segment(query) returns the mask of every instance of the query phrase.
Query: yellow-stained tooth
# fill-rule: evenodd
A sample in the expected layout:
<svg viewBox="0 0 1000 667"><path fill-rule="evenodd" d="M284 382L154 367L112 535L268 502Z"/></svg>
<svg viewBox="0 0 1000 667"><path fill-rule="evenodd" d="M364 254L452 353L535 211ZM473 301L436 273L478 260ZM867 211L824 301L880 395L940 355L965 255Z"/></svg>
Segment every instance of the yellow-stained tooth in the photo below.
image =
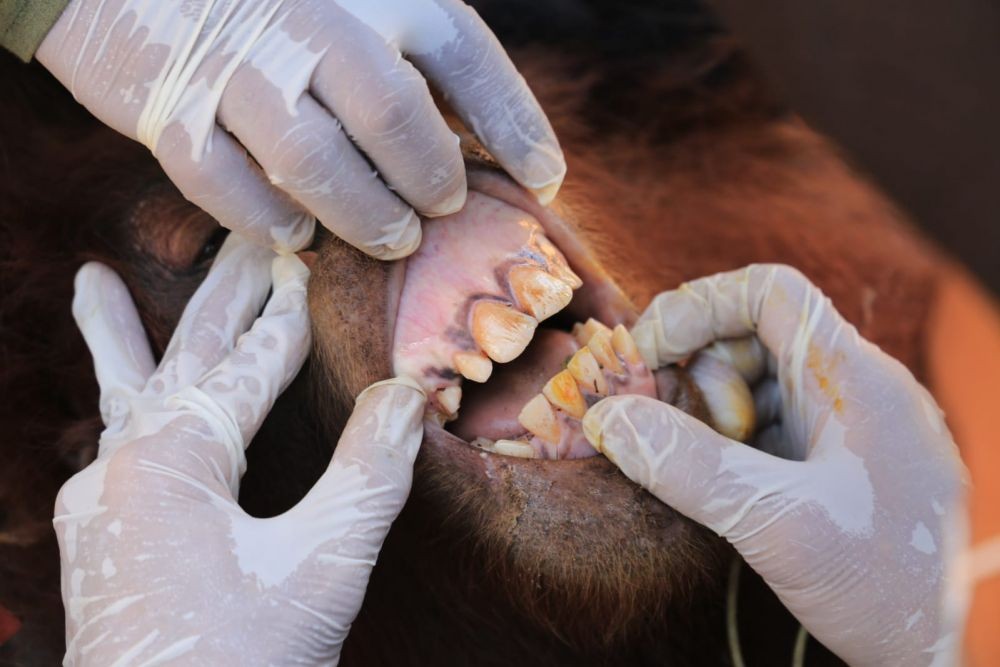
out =
<svg viewBox="0 0 1000 667"><path fill-rule="evenodd" d="M457 386L449 386L437 392L438 404L444 409L448 416L453 416L457 415L460 405L462 393L461 387Z"/></svg>
<svg viewBox="0 0 1000 667"><path fill-rule="evenodd" d="M529 443L511 440L498 440L493 445L493 451L498 454L515 457L524 458L537 458L537 454L534 449Z"/></svg>
<svg viewBox="0 0 1000 667"><path fill-rule="evenodd" d="M617 374L622 374L626 371L615 353L612 343L612 335L610 331L597 331L590 339L587 343L587 348L591 350L596 360L602 367L611 371Z"/></svg>
<svg viewBox="0 0 1000 667"><path fill-rule="evenodd" d="M492 361L484 355L478 352L459 352L454 355L453 360L455 370L465 378L475 382L483 383L487 381L491 374L493 369Z"/></svg>
<svg viewBox="0 0 1000 667"><path fill-rule="evenodd" d="M561 438L561 429L555 413L550 403L542 394L538 394L523 407L518 417L519 423L534 435L543 440L557 444Z"/></svg>
<svg viewBox="0 0 1000 667"><path fill-rule="evenodd" d="M582 388L590 393L605 396L608 392L607 382L593 353L589 348L583 347L576 352L567 364L567 369L577 380Z"/></svg>
<svg viewBox="0 0 1000 667"><path fill-rule="evenodd" d="M760 379L766 370L767 364L767 353L756 336L750 336L742 338L716 341L702 350L699 354L707 354L731 365L743 378L749 385Z"/></svg>
<svg viewBox="0 0 1000 667"><path fill-rule="evenodd" d="M643 359L633 338L624 325L620 324L614 328L612 336L612 345L615 351L622 356L626 362L633 365L643 363Z"/></svg>
<svg viewBox="0 0 1000 667"><path fill-rule="evenodd" d="M572 374L567 370L563 370L551 378L543 389L544 396L556 407L561 409L577 419L581 419L585 413L587 408L586 403Z"/></svg>
<svg viewBox="0 0 1000 667"><path fill-rule="evenodd" d="M612 331L604 324L593 318L589 318L586 322L582 324L578 323L574 325L572 333L580 346L586 345L595 334L600 331L606 331L609 335Z"/></svg>
<svg viewBox="0 0 1000 667"><path fill-rule="evenodd" d="M476 303L473 308L471 318L472 336L476 342L490 358L499 363L506 363L520 355L530 342L537 326L536 319L517 310L508 304L497 301L484 300Z"/></svg>
<svg viewBox="0 0 1000 667"><path fill-rule="evenodd" d="M539 321L546 319L563 309L572 299L573 291L567 283L542 269L534 266L520 265L512 268L508 276L512 291L520 306L526 310Z"/></svg>

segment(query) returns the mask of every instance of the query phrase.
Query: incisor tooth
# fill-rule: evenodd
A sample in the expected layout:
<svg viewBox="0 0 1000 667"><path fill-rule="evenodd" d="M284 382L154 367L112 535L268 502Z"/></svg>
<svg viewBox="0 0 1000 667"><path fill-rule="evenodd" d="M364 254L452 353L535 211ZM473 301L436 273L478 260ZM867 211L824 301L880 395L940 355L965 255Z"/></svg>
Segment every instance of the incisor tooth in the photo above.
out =
<svg viewBox="0 0 1000 667"><path fill-rule="evenodd" d="M612 345L616 352L622 355L626 362L630 364L638 364L644 362L633 338L624 325L620 324L614 328L612 336Z"/></svg>
<svg viewBox="0 0 1000 667"><path fill-rule="evenodd" d="M493 446L493 451L498 454L522 458L537 458L537 454L532 446L525 442L510 440L497 440Z"/></svg>
<svg viewBox="0 0 1000 667"><path fill-rule="evenodd" d="M567 370L563 370L551 378L543 389L544 396L556 407L560 408L568 414L581 420L587 410L585 401L572 374Z"/></svg>
<svg viewBox="0 0 1000 667"><path fill-rule="evenodd" d="M563 309L571 301L573 292L569 285L558 278L538 267L522 265L513 267L508 275L512 291L519 304L539 321L546 319Z"/></svg>
<svg viewBox="0 0 1000 667"><path fill-rule="evenodd" d="M586 344L588 349L590 349L598 363L603 367L617 374L623 374L625 369L616 355L612 345L612 335L610 331L597 331Z"/></svg>
<svg viewBox="0 0 1000 667"><path fill-rule="evenodd" d="M578 350L567 364L567 370L575 377L582 387L589 392L602 396L607 395L608 390L607 381L602 372L595 357L589 348L585 347Z"/></svg>
<svg viewBox="0 0 1000 667"><path fill-rule="evenodd" d="M574 325L572 332L578 343L581 346L587 345L590 339L599 331L606 331L609 335L612 331L604 324L593 318L589 318L585 323L578 323Z"/></svg>
<svg viewBox="0 0 1000 667"><path fill-rule="evenodd" d="M701 392L716 429L720 433L734 440L744 442L753 434L756 418L753 397L746 383L734 367L710 355L699 354L687 367L692 379Z"/></svg>
<svg viewBox="0 0 1000 667"><path fill-rule="evenodd" d="M559 443L561 436L561 429L552 406L542 394L538 394L523 407L518 417L519 423L534 435L543 440L554 443Z"/></svg>
<svg viewBox="0 0 1000 667"><path fill-rule="evenodd" d="M461 387L457 386L450 386L437 392L437 399L442 408L447 412L448 416L452 416L457 415L460 405L462 393Z"/></svg>
<svg viewBox="0 0 1000 667"><path fill-rule="evenodd" d="M530 342L537 326L537 320L529 315L523 313L504 303L493 301L480 301L474 305L471 320L472 336L476 342L490 358L499 363L506 363L520 355Z"/></svg>
<svg viewBox="0 0 1000 667"><path fill-rule="evenodd" d="M457 352L452 359L456 370L464 377L472 381L482 383L487 381L491 374L493 369L492 363L489 358L478 352Z"/></svg>

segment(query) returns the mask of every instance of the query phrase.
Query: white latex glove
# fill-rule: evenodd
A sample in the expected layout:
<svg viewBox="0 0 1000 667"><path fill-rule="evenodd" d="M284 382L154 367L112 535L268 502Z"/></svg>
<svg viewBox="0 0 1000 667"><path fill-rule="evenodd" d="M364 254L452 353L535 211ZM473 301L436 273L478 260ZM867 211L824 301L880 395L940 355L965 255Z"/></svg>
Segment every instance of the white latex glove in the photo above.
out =
<svg viewBox="0 0 1000 667"><path fill-rule="evenodd" d="M680 360L715 340L756 334L773 356L770 364L778 379L762 382L755 396L761 415L772 454L725 438L679 410L652 399L630 396L608 398L593 407L582 422L589 441L632 478L667 504L726 538L812 635L852 665L956 665L964 601L947 573L964 541L964 470L954 443L931 396L902 365L865 340L837 313L829 300L799 272L786 266L760 265L696 280L655 298L632 332L651 368Z"/></svg>
<svg viewBox="0 0 1000 667"><path fill-rule="evenodd" d="M67 665L205 665L332 664L360 607L369 575L386 534L409 492L414 459L422 437L423 394L411 381L391 380L362 392L326 472L297 507L276 518L256 519L245 514L234 500L245 464L244 450L279 394L295 376L308 352L310 333L304 293L309 270L293 255L271 259L273 253L230 235L208 277L189 304L161 364L156 368L142 327L124 284L111 269L99 264L86 264L77 275L74 313L94 357L101 393L101 412L106 425L95 462L66 482L57 499L54 519L62 560L62 591L67 617ZM256 322L273 278L273 294Z"/></svg>
<svg viewBox="0 0 1000 667"><path fill-rule="evenodd" d="M432 100L424 74L442 91L457 112L511 175L546 203L555 195L565 173L565 162L550 124L493 34L470 7L456 0L72 0L35 55L98 119L150 148L183 194L226 226L275 248L297 250L310 242L315 217L342 239L380 259L395 259L411 253L420 244L420 225L413 209L428 216L449 214L462 208L467 193L464 165L457 141Z"/></svg>

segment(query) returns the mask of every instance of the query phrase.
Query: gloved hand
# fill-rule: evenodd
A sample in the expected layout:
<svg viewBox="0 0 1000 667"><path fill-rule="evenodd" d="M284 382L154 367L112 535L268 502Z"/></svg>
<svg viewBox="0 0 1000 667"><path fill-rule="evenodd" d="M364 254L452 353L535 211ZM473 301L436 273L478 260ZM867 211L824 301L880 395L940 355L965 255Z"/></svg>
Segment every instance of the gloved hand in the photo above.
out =
<svg viewBox="0 0 1000 667"><path fill-rule="evenodd" d="M98 119L150 148L181 192L224 225L268 246L296 251L310 242L315 217L342 239L380 259L395 259L411 253L420 244L420 225L413 209L430 217L459 211L467 195L464 165L457 141L434 104L422 74L428 77L509 173L546 203L555 195L566 169L562 154L546 117L492 33L472 9L456 0L72 0L35 55Z"/></svg>
<svg viewBox="0 0 1000 667"><path fill-rule="evenodd" d="M244 450L278 395L297 373L308 351L310 334L304 293L308 270L295 256L279 257L231 234L207 278L189 304L159 367L155 366L142 327L124 284L111 270L100 264L86 264L77 275L74 313L94 358L101 391L101 411L105 424L96 461L66 482L57 499L54 518L62 560L62 590L67 616L67 665L179 664L204 665L330 664L338 658L340 647L361 604L370 572L386 534L409 492L414 459L421 440L424 396L412 381L393 379L362 392L328 469L307 496L289 512L271 519L255 519L242 512L235 499L245 463ZM273 278L273 294L255 323Z"/></svg>
<svg viewBox="0 0 1000 667"><path fill-rule="evenodd" d="M862 338L802 274L786 266L759 265L694 281L656 297L634 328L633 335L651 367L679 361L713 341L756 334L772 356L770 369L778 377L760 383L755 396L767 452L727 439L673 407L649 398L625 396L602 400L587 413L582 424L589 440L627 475L669 505L727 539L812 635L849 663L860 665L952 664L960 644L962 592L949 584L948 569L963 544L965 473L953 441L932 398L905 367Z"/></svg>

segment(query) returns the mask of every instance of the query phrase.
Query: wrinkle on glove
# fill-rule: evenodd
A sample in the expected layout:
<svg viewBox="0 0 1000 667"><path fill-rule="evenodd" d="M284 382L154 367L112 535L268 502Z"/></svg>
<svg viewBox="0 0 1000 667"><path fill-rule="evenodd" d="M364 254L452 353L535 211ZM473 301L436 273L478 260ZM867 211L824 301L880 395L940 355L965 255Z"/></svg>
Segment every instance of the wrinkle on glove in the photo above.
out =
<svg viewBox="0 0 1000 667"><path fill-rule="evenodd" d="M548 120L494 35L471 8L458 0L205 0L195 3L178 0L72 0L37 52L39 60L94 114L116 130L147 145L182 193L225 225L265 245L292 252L310 243L316 218L339 237L375 257L389 261L413 253L421 239L419 214L432 216L451 214L464 206L467 184L458 140L433 102L426 75L511 175L547 204L555 195L566 171L563 156Z"/></svg>
<svg viewBox="0 0 1000 667"><path fill-rule="evenodd" d="M62 592L67 614L67 664L158 664L173 661L191 665L330 664L338 660L340 647L361 604L368 577L392 520L399 513L410 489L413 462L421 441L425 396L405 378L384 382L361 394L328 469L307 496L285 515L267 519L250 518L236 503L240 478L246 466L244 451L276 399L298 373L311 345L305 292L309 271L295 255L277 256L233 234L226 241L206 279L188 305L160 366L155 367L146 336L125 285L111 269L93 262L78 272L73 312L95 360L105 424L96 461L65 483L57 498L54 521L62 562Z"/></svg>
<svg viewBox="0 0 1000 667"><path fill-rule="evenodd" d="M957 662L966 596L952 569L965 539L964 499L966 476L954 443L932 398L904 366L862 338L802 274L784 265L756 265L694 281L656 297L632 331L645 358L655 367L683 359L716 340L755 335L771 354L771 377L760 382L755 398L762 435L783 458L726 438L668 404L638 396L611 397L593 406L582 421L587 438L628 476L669 505L728 539L812 635L852 665L949 665Z"/></svg>

